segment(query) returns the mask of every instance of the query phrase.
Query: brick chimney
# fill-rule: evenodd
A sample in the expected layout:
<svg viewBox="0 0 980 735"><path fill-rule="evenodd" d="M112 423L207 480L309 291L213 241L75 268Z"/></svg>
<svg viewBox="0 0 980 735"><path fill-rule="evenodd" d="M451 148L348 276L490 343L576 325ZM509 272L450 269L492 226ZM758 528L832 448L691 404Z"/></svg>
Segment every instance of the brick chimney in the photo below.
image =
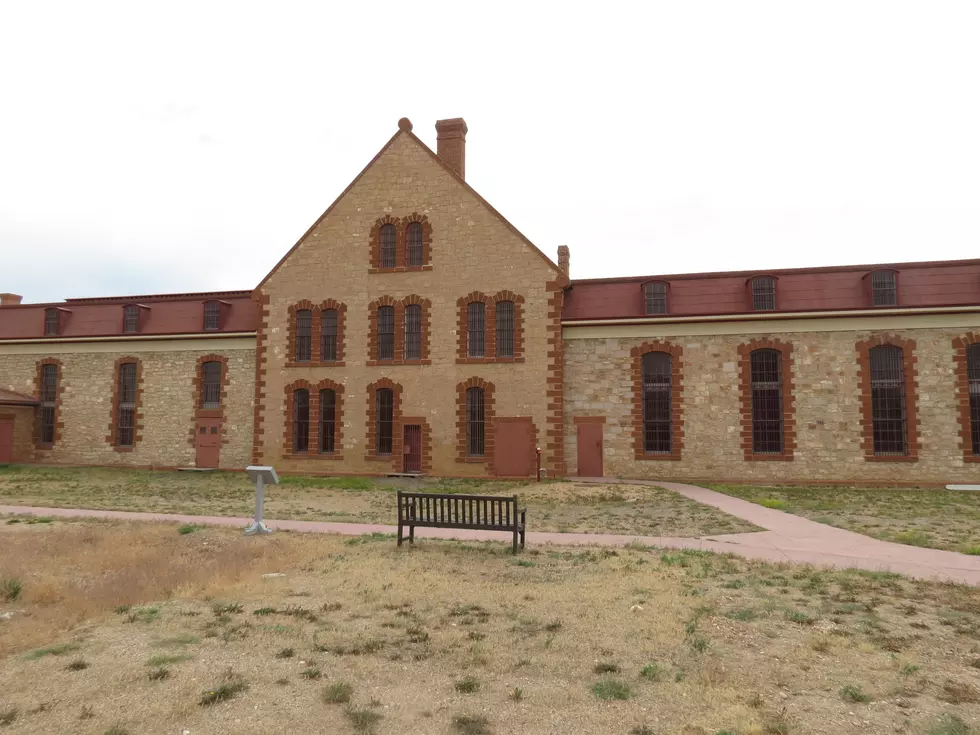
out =
<svg viewBox="0 0 980 735"><path fill-rule="evenodd" d="M565 274L570 276L570 251L568 246L562 245L558 247L558 265L561 270L565 272Z"/></svg>
<svg viewBox="0 0 980 735"><path fill-rule="evenodd" d="M0 306L15 305L19 305L22 300L22 296L17 294L9 293L0 293Z"/></svg>
<svg viewBox="0 0 980 735"><path fill-rule="evenodd" d="M461 178L465 179L465 138L468 128L463 118L454 118L437 121L435 125L437 133L437 155Z"/></svg>

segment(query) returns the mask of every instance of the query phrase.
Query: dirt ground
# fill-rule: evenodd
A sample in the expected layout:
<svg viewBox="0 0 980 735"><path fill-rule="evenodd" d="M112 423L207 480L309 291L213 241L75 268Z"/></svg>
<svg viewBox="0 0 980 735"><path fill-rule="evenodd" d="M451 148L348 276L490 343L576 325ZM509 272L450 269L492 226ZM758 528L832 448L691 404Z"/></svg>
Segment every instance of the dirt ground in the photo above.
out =
<svg viewBox="0 0 980 735"><path fill-rule="evenodd" d="M695 552L668 552L642 547L614 550L541 547L514 558L506 545L427 541L397 550L391 537L340 537L282 533L250 539L230 530L206 529L182 535L176 525L95 522L0 524L0 733L79 733L83 735L162 733L301 733L538 734L553 733L728 735L900 733L966 735L980 724L980 590L964 586L916 582L892 574L818 571Z"/></svg>
<svg viewBox="0 0 980 735"><path fill-rule="evenodd" d="M814 487L711 485L712 489L813 520L884 540L924 547L949 550L976 555L980 554L980 492L933 489L902 489L843 487Z"/></svg>
<svg viewBox="0 0 980 735"><path fill-rule="evenodd" d="M267 491L265 514L270 519L314 520L396 525L395 493L400 487L434 491L518 495L527 509L530 531L592 532L691 537L760 530L749 523L659 487L618 485L601 486L569 482L523 483L496 481L375 479L354 477L285 477L284 484ZM0 467L0 504L184 513L188 514L250 516L254 510L254 489L242 473L210 473L93 469Z"/></svg>

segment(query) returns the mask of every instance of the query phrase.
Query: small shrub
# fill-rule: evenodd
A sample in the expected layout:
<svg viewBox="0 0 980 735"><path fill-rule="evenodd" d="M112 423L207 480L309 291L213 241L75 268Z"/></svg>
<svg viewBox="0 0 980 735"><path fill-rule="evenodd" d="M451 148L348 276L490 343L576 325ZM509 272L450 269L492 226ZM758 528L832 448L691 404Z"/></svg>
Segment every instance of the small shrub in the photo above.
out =
<svg viewBox="0 0 980 735"><path fill-rule="evenodd" d="M115 608L114 612L117 614L124 614L130 611L132 605L120 605Z"/></svg>
<svg viewBox="0 0 980 735"><path fill-rule="evenodd" d="M740 579L735 579L726 582L721 585L722 588L729 589L740 589L746 587L746 582Z"/></svg>
<svg viewBox="0 0 980 735"><path fill-rule="evenodd" d="M186 535L191 534L199 530L204 527L194 524L183 524L178 529L178 533L182 535Z"/></svg>
<svg viewBox="0 0 980 735"><path fill-rule="evenodd" d="M468 694L477 692L480 688L480 682L473 677L469 676L457 681L454 686L455 690L461 693Z"/></svg>
<svg viewBox="0 0 980 735"><path fill-rule="evenodd" d="M324 702L330 704L346 704L350 702L353 691L353 686L346 682L336 682L325 688L322 697Z"/></svg>
<svg viewBox="0 0 980 735"><path fill-rule="evenodd" d="M654 731L650 728L644 725L634 727L630 731L630 735L655 735Z"/></svg>
<svg viewBox="0 0 980 735"><path fill-rule="evenodd" d="M520 559L515 562L515 566L526 567L536 567L536 562L524 559Z"/></svg>
<svg viewBox="0 0 980 735"><path fill-rule="evenodd" d="M597 674L614 673L619 673L619 667L617 664L609 662L599 662L593 667L593 672Z"/></svg>
<svg viewBox="0 0 980 735"><path fill-rule="evenodd" d="M524 697L524 693L522 688L518 687L514 689L510 695L510 698L515 701L521 701Z"/></svg>
<svg viewBox="0 0 980 735"><path fill-rule="evenodd" d="M918 665L912 664L906 664L901 667L900 672L902 676L912 676L922 668Z"/></svg>
<svg viewBox="0 0 980 735"><path fill-rule="evenodd" d="M162 667L154 669L148 674L148 678L152 681L161 681L169 678L170 674L170 670Z"/></svg>
<svg viewBox="0 0 980 735"><path fill-rule="evenodd" d="M659 681L662 677L662 671L660 666L655 663L649 663L641 668L640 672L640 676L651 681Z"/></svg>
<svg viewBox="0 0 980 735"><path fill-rule="evenodd" d="M381 714L370 709L355 709L349 706L345 711L345 713L356 733L370 734L374 732L377 725L382 718Z"/></svg>
<svg viewBox="0 0 980 735"><path fill-rule="evenodd" d="M927 731L927 735L971 735L971 731L969 727L961 718L954 714L946 713L940 719L940 720Z"/></svg>
<svg viewBox="0 0 980 735"><path fill-rule="evenodd" d="M934 542L932 536L924 531L917 529L913 529L896 533L893 537L896 542L908 545L923 547L930 547Z"/></svg>
<svg viewBox="0 0 980 735"><path fill-rule="evenodd" d="M591 691L597 698L605 700L629 700L633 695L633 691L629 684L623 681L615 679L604 679L592 685Z"/></svg>
<svg viewBox="0 0 980 735"><path fill-rule="evenodd" d="M709 641L700 636L692 636L688 641L693 650L698 653L705 653L710 646Z"/></svg>
<svg viewBox="0 0 980 735"><path fill-rule="evenodd" d="M274 614L278 611L273 607L263 607L253 611L253 614L259 616L265 616Z"/></svg>
<svg viewBox="0 0 980 735"><path fill-rule="evenodd" d="M756 619L758 616L757 612L752 608L744 608L742 609L736 610L726 613L726 617L730 619L744 622L748 622Z"/></svg>
<svg viewBox="0 0 980 735"><path fill-rule="evenodd" d="M322 675L321 670L317 667L310 667L300 672L300 676L307 679L312 680L319 679Z"/></svg>
<svg viewBox="0 0 980 735"><path fill-rule="evenodd" d="M962 553L969 555L980 555L980 546L966 546L961 549Z"/></svg>
<svg viewBox="0 0 980 735"><path fill-rule="evenodd" d="M781 510L785 510L790 507L786 501L773 498L764 498L758 501L760 505L767 508Z"/></svg>
<svg viewBox="0 0 980 735"><path fill-rule="evenodd" d="M11 708L6 710L0 711L0 726L8 726L14 723L20 711L16 708Z"/></svg>
<svg viewBox="0 0 980 735"><path fill-rule="evenodd" d="M159 618L160 612L159 607L144 607L128 611L125 623L136 623L138 622L147 624L155 621Z"/></svg>
<svg viewBox="0 0 980 735"><path fill-rule="evenodd" d="M227 603L229 604L214 603L212 606L212 612L217 616L240 613L244 611L244 606L240 603Z"/></svg>
<svg viewBox="0 0 980 735"><path fill-rule="evenodd" d="M545 625L544 627L547 632L553 633L557 633L562 629L563 625L562 621L556 620Z"/></svg>
<svg viewBox="0 0 980 735"><path fill-rule="evenodd" d="M820 636L812 639L810 643L812 649L821 653L827 653L831 647L831 642L829 638L825 636Z"/></svg>
<svg viewBox="0 0 980 735"><path fill-rule="evenodd" d="M12 602L17 600L22 590L22 583L16 579L5 579L0 582L0 599L7 602Z"/></svg>
<svg viewBox="0 0 980 735"><path fill-rule="evenodd" d="M801 611L786 611L786 619L794 623L805 626L813 625L817 619Z"/></svg>
<svg viewBox="0 0 980 735"><path fill-rule="evenodd" d="M275 654L276 658L284 659L288 658L292 658L295 654L294 649L290 647L282 649Z"/></svg>
<svg viewBox="0 0 980 735"><path fill-rule="evenodd" d="M242 676L233 673L229 670L224 676L222 681L213 688L203 692L199 700L199 705L204 706L212 706L218 703L229 700L248 689L248 684Z"/></svg>
<svg viewBox="0 0 980 735"><path fill-rule="evenodd" d="M76 659L69 663L65 668L69 671L81 671L87 669L89 666L88 662L82 659Z"/></svg>
<svg viewBox="0 0 980 735"><path fill-rule="evenodd" d="M859 686L851 685L845 685L840 691L840 695L846 700L858 703L865 703L870 701L871 697L864 693Z"/></svg>
<svg viewBox="0 0 980 735"><path fill-rule="evenodd" d="M461 735L490 735L491 732L488 718L482 715L456 715L453 720L454 730Z"/></svg>

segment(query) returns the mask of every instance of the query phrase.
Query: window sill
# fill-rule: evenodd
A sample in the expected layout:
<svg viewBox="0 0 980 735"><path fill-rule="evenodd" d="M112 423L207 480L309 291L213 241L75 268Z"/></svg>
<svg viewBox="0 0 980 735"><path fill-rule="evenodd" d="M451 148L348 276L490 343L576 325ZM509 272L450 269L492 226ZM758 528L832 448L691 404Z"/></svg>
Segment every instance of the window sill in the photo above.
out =
<svg viewBox="0 0 980 735"><path fill-rule="evenodd" d="M328 453L317 453L284 453L281 455L283 459L302 460L342 460L343 456L342 452Z"/></svg>
<svg viewBox="0 0 980 735"><path fill-rule="evenodd" d="M390 360L370 360L365 363L367 367L414 365L430 365L432 364L430 359L412 360L399 360L394 359Z"/></svg>
<svg viewBox="0 0 980 735"><path fill-rule="evenodd" d="M369 267L369 274L384 274L397 273L416 272L431 271L434 267L430 264L419 266L397 266L393 268L389 268Z"/></svg>
<svg viewBox="0 0 980 735"><path fill-rule="evenodd" d="M223 409L220 408L216 409L206 409L198 408L195 412L195 418L223 418Z"/></svg>
<svg viewBox="0 0 980 735"><path fill-rule="evenodd" d="M757 454L749 451L744 453L744 461L794 461L794 454L790 453L766 454Z"/></svg>
<svg viewBox="0 0 980 735"><path fill-rule="evenodd" d="M39 443L35 445L35 449L39 450L48 451L54 448L54 443Z"/></svg>
<svg viewBox="0 0 980 735"><path fill-rule="evenodd" d="M646 461L677 461L681 459L680 454L676 452L655 454L657 453L647 453L636 453L634 458L637 460Z"/></svg>
<svg viewBox="0 0 980 735"><path fill-rule="evenodd" d="M487 462L488 458L484 456L467 456L463 457L457 457L457 463L474 464L482 464Z"/></svg>
<svg viewBox="0 0 980 735"><path fill-rule="evenodd" d="M917 462L919 458L915 455L896 455L892 456L886 455L865 455L865 461L876 462Z"/></svg>
<svg viewBox="0 0 980 735"><path fill-rule="evenodd" d="M113 451L122 453L131 452L135 450L135 446L123 446L113 445Z"/></svg>
<svg viewBox="0 0 980 735"><path fill-rule="evenodd" d="M457 357L456 364L499 364L524 363L524 357L473 357Z"/></svg>
<svg viewBox="0 0 980 735"><path fill-rule="evenodd" d="M980 456L976 455L965 455L964 458L964 462L971 463L980 463Z"/></svg>

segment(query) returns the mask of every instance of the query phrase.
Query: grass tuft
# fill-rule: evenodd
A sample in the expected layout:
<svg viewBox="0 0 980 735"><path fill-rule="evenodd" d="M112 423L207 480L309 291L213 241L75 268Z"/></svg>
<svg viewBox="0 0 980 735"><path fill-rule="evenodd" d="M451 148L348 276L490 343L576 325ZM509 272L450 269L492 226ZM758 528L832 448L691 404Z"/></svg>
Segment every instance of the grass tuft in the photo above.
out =
<svg viewBox="0 0 980 735"><path fill-rule="evenodd" d="M325 688L322 697L324 702L330 704L346 704L350 702L353 692L353 686L346 682L336 682Z"/></svg>
<svg viewBox="0 0 980 735"><path fill-rule="evenodd" d="M651 681L660 681L663 673L661 667L655 663L649 663L642 667L640 671L640 676Z"/></svg>
<svg viewBox="0 0 980 735"><path fill-rule="evenodd" d="M361 734L369 734L375 732L377 726L382 718L381 714L371 709L358 709L348 706L345 713L355 732Z"/></svg>
<svg viewBox="0 0 980 735"><path fill-rule="evenodd" d="M593 672L597 674L614 673L618 673L620 669L617 664L609 662L599 662L593 667Z"/></svg>
<svg viewBox="0 0 980 735"><path fill-rule="evenodd" d="M491 731L489 721L487 717L482 715L456 715L453 720L453 724L455 731L461 735L490 735Z"/></svg>
<svg viewBox="0 0 980 735"><path fill-rule="evenodd" d="M477 692L480 688L480 682L475 678L471 676L468 676L458 681L453 685L457 692L468 694Z"/></svg>
<svg viewBox="0 0 980 735"><path fill-rule="evenodd" d="M840 691L840 695L846 700L858 703L866 703L871 701L871 697L863 692L859 686L853 685L845 685Z"/></svg>
<svg viewBox="0 0 980 735"><path fill-rule="evenodd" d="M89 668L89 663L83 659L76 659L69 663L65 668L66 670L71 671L81 671Z"/></svg>
<svg viewBox="0 0 980 735"><path fill-rule="evenodd" d="M154 681L160 681L169 678L170 674L171 673L169 669L160 667L162 668L156 668L149 672L148 676L149 680Z"/></svg>
<svg viewBox="0 0 980 735"><path fill-rule="evenodd" d="M522 701L524 698L524 692L522 688L518 687L513 690L509 696L514 701Z"/></svg>
<svg viewBox="0 0 980 735"><path fill-rule="evenodd" d="M204 527L196 524L183 524L178 529L178 533L182 535L188 535L202 529Z"/></svg>
<svg viewBox="0 0 980 735"><path fill-rule="evenodd" d="M15 578L6 579L0 580L0 600L7 602L12 602L18 599L22 590L22 583Z"/></svg>
<svg viewBox="0 0 980 735"><path fill-rule="evenodd" d="M309 680L313 680L320 679L322 675L321 671L318 667L312 666L300 672L300 676L304 678Z"/></svg>
<svg viewBox="0 0 980 735"><path fill-rule="evenodd" d="M971 735L971 730L967 724L956 714L946 713L927 731L927 735Z"/></svg>
<svg viewBox="0 0 980 735"><path fill-rule="evenodd" d="M198 703L202 706L212 706L221 702L227 701L247 690L249 686L247 682L241 675L233 673L229 670L225 674L222 681L212 688L202 693Z"/></svg>
<svg viewBox="0 0 980 735"><path fill-rule="evenodd" d="M615 679L604 679L592 685L591 690L596 697L603 700L629 700L633 695L633 691L629 684L623 681Z"/></svg>
<svg viewBox="0 0 980 735"><path fill-rule="evenodd" d="M16 708L10 708L5 710L0 711L0 726L8 726L14 723L20 711Z"/></svg>
<svg viewBox="0 0 980 735"><path fill-rule="evenodd" d="M152 667L160 667L184 662L191 659L192 656L185 654L176 654L174 655L159 655L151 657L146 664Z"/></svg>
<svg viewBox="0 0 980 735"><path fill-rule="evenodd" d="M294 657L295 653L294 648L288 647L280 650L275 654L276 658L285 659Z"/></svg>
<svg viewBox="0 0 980 735"><path fill-rule="evenodd" d="M24 658L28 660L36 660L51 655L58 656L78 650L79 646L74 643L66 643L53 646L35 649L25 654Z"/></svg>

